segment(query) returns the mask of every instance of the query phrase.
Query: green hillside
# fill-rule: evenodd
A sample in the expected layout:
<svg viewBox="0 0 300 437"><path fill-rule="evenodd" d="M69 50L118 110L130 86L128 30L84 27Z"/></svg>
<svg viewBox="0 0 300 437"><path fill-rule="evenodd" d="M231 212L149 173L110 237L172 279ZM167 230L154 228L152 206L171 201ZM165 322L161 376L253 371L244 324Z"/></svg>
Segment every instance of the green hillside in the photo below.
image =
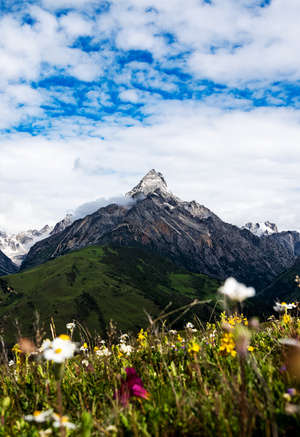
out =
<svg viewBox="0 0 300 437"><path fill-rule="evenodd" d="M213 311L220 282L205 275L191 273L177 267L170 261L154 254L131 248L107 246L93 246L60 257L45 264L17 274L0 277L0 325L6 342L10 343L15 341L17 330L15 320L17 319L22 335L34 336L35 332L34 324L37 311L48 335L51 318L53 316L57 333L66 332L66 324L74 319L88 328L92 335L97 332L104 336L111 319L117 323L117 329L124 332L131 331L136 332L147 324L147 317L143 308L152 316L158 315L172 301L172 305L168 311L190 304L196 297L200 300L212 299L211 303L194 306L180 321L180 327L185 321L192 320L192 312L202 320L208 320ZM219 313L221 308L217 307L215 312Z"/></svg>

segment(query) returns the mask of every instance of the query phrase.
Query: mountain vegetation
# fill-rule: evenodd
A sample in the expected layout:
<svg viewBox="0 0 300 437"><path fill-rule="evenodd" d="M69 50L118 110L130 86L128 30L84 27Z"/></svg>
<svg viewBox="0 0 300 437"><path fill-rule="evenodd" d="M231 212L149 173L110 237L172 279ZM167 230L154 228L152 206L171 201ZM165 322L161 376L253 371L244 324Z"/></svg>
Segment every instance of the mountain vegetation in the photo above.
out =
<svg viewBox="0 0 300 437"><path fill-rule="evenodd" d="M190 304L196 299L210 302L193 306L191 310L201 320L206 321L220 313L222 306L216 302L220 282L205 275L192 273L180 268L167 259L138 249L115 246L93 246L70 253L37 267L13 275L0 277L0 326L6 341L13 343L18 335L18 329L24 335L33 336L36 319L36 312L38 312L48 335L52 318L59 333L65 329L66 321L76 320L91 330L105 336L111 319L115 322L120 330L136 332L149 321L146 312L153 317L157 316L172 302L166 313ZM192 315L189 313L181 319L180 323ZM175 313L171 320L175 320L179 314ZM14 322L18 319L18 327Z"/></svg>
<svg viewBox="0 0 300 437"><path fill-rule="evenodd" d="M236 313L227 316L223 313L214 323L201 324L190 315L190 322L181 325L180 331L166 329L166 324L155 323L139 331L137 335L125 332L121 336L111 324L107 341L98 336L91 336L74 322L69 325L68 335L64 334L42 343L38 330L34 341L21 337L13 347L11 358L3 352L0 370L2 389L0 396L1 414L0 435L15 437L38 437L42 436L63 437L171 437L175 436L190 437L219 437L296 436L300 427L300 398L299 345L300 325L294 309L283 315L280 320L273 318L268 324L260 325ZM75 344L72 340L80 330L81 340Z"/></svg>

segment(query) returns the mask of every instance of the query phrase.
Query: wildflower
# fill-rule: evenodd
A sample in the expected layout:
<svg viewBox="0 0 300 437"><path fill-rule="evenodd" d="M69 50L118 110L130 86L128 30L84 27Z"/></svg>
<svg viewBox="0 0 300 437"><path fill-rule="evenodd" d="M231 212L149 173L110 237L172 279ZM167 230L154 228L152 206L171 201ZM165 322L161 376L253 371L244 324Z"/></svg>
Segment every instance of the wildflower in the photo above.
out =
<svg viewBox="0 0 300 437"><path fill-rule="evenodd" d="M44 358L47 360L51 360L56 363L60 363L64 362L65 359L72 358L75 350L75 344L71 341L69 336L65 335L60 335L60 336L54 339L52 343L52 347L45 350L44 353Z"/></svg>
<svg viewBox="0 0 300 437"><path fill-rule="evenodd" d="M127 355L131 354L133 351L134 350L132 346L128 345L126 345L122 343L119 347L119 350L122 354Z"/></svg>
<svg viewBox="0 0 300 437"><path fill-rule="evenodd" d="M74 322L70 322L72 323L68 323L66 326L67 329L72 331L73 330L75 329L76 325L76 323Z"/></svg>
<svg viewBox="0 0 300 437"><path fill-rule="evenodd" d="M143 329L141 329L138 335L137 341L141 341L140 342L146 339L147 333L144 333Z"/></svg>
<svg viewBox="0 0 300 437"><path fill-rule="evenodd" d="M52 344L52 343L49 339L45 339L42 344L38 351L41 352L45 351L45 350L50 348Z"/></svg>
<svg viewBox="0 0 300 437"><path fill-rule="evenodd" d="M127 334L122 334L119 338L120 343L125 343L129 337Z"/></svg>
<svg viewBox="0 0 300 437"><path fill-rule="evenodd" d="M221 338L221 343L219 349L219 351L223 354L230 354L234 357L235 357L237 353L235 350L235 348L234 337L232 333L228 333L224 332Z"/></svg>
<svg viewBox="0 0 300 437"><path fill-rule="evenodd" d="M194 327L194 325L190 322L188 322L185 327L187 329L193 329Z"/></svg>
<svg viewBox="0 0 300 437"><path fill-rule="evenodd" d="M51 409L43 412L41 411L34 411L32 415L25 415L24 418L27 421L34 421L38 423L42 423L48 420L48 419L51 415L53 412L53 410Z"/></svg>
<svg viewBox="0 0 300 437"><path fill-rule="evenodd" d="M278 312L283 312L297 307L296 306L294 303L287 304L286 302L278 303L280 302L275 302L275 307L274 305L273 309Z"/></svg>
<svg viewBox="0 0 300 437"><path fill-rule="evenodd" d="M291 401L291 397L290 394L286 393L285 394L284 392L283 397L287 402L290 402Z"/></svg>
<svg viewBox="0 0 300 437"><path fill-rule="evenodd" d="M96 355L99 356L110 356L111 354L111 353L108 348L102 348L104 349L99 349L95 351Z"/></svg>
<svg viewBox="0 0 300 437"><path fill-rule="evenodd" d="M82 360L82 362L81 362L84 367L84 371L86 372L90 371L94 371L95 370L91 364L88 360Z"/></svg>
<svg viewBox="0 0 300 437"><path fill-rule="evenodd" d="M177 330L175 330L171 329L170 331L169 329L169 333L173 335L176 335L177 334Z"/></svg>
<svg viewBox="0 0 300 437"><path fill-rule="evenodd" d="M13 352L18 353L22 353L22 351L20 349L18 344L15 344L11 350Z"/></svg>
<svg viewBox="0 0 300 437"><path fill-rule="evenodd" d="M88 350L88 346L86 342L80 347L80 351L87 352Z"/></svg>
<svg viewBox="0 0 300 437"><path fill-rule="evenodd" d="M297 390L294 388L290 388L285 391L291 396L293 396L297 394Z"/></svg>
<svg viewBox="0 0 300 437"><path fill-rule="evenodd" d="M10 360L8 364L8 366L13 366L15 364L14 360Z"/></svg>
<svg viewBox="0 0 300 437"><path fill-rule="evenodd" d="M285 313L282 317L282 320L284 324L288 324L291 320L291 316L286 314Z"/></svg>
<svg viewBox="0 0 300 437"><path fill-rule="evenodd" d="M201 349L199 345L194 342L190 345L190 346L188 350L189 353L198 353L200 350Z"/></svg>
<svg viewBox="0 0 300 437"><path fill-rule="evenodd" d="M53 420L54 418L53 426L58 428L62 426L71 429L76 429L77 427L76 425L70 422L69 421L68 416L64 416L60 417L58 414L54 413L52 415Z"/></svg>
<svg viewBox="0 0 300 437"><path fill-rule="evenodd" d="M226 280L223 286L219 288L219 292L224 294L225 295L226 295L232 300L241 302L247 298L252 297L255 295L255 289L252 287L247 287L243 284L242 284L238 282L233 278L231 277L227 279Z"/></svg>
<svg viewBox="0 0 300 437"><path fill-rule="evenodd" d="M254 347L252 346L248 346L247 348L249 352L253 352L254 351Z"/></svg>
<svg viewBox="0 0 300 437"><path fill-rule="evenodd" d="M114 395L114 399L116 399L122 403L124 408L128 402L131 397L135 397L147 399L149 398L149 394L144 388L143 382L137 374L135 368L126 368L125 370L127 375L126 379L121 378L121 384L120 389L116 391Z"/></svg>

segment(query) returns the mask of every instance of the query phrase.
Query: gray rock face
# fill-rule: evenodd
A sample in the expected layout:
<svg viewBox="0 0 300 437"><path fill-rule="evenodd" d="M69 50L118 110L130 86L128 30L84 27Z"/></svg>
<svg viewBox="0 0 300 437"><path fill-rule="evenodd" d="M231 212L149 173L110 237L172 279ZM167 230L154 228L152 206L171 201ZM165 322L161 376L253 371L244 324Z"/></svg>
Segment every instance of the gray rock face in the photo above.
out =
<svg viewBox="0 0 300 437"><path fill-rule="evenodd" d="M70 226L73 221L73 215L71 214L67 214L64 219L58 222L54 227L50 234L51 235L53 235L62 231L67 227Z"/></svg>
<svg viewBox="0 0 300 437"><path fill-rule="evenodd" d="M272 234L272 238L274 239L284 246L288 251L296 256L300 256L300 233L296 231L283 231L281 232Z"/></svg>
<svg viewBox="0 0 300 437"><path fill-rule="evenodd" d="M273 223L267 222L255 223L257 224L249 223L245 224L241 229L247 229L251 231L255 235L259 237L268 236L274 239L287 249L288 251L296 256L300 255L300 233L296 231L286 231L278 232L277 226Z"/></svg>
<svg viewBox="0 0 300 437"><path fill-rule="evenodd" d="M26 269L37 265L73 250L96 244L113 244L138 247L167 257L178 265L195 272L204 273L216 278L221 279L232 276L248 285L252 285L261 290L275 277L293 264L295 255L276 239L263 236L259 238L246 229L242 229L224 222L207 208L194 201L186 202L174 196L168 188L162 175L151 170L134 189L127 193L136 200L133 206L122 206L111 204L80 220L76 221L61 232L35 244L30 250L21 268Z"/></svg>

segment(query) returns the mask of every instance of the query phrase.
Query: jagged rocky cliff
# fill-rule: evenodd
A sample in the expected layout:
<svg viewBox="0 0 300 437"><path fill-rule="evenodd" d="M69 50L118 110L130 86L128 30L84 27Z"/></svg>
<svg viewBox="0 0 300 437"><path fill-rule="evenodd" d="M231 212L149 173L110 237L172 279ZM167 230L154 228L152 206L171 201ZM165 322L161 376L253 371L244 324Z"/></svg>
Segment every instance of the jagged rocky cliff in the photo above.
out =
<svg viewBox="0 0 300 437"><path fill-rule="evenodd" d="M182 201L170 191L163 176L152 169L127 196L135 201L127 206L114 204L109 205L82 219L78 220L61 232L35 244L30 250L21 267L25 269L38 265L68 252L92 245L113 244L138 247L167 257L177 264L195 272L205 273L216 278L223 279L232 275L238 279L259 289L263 288L275 277L293 264L295 257L287 248L275 239L267 237L258 237L246 229L242 229L224 222L207 208L194 201Z"/></svg>

